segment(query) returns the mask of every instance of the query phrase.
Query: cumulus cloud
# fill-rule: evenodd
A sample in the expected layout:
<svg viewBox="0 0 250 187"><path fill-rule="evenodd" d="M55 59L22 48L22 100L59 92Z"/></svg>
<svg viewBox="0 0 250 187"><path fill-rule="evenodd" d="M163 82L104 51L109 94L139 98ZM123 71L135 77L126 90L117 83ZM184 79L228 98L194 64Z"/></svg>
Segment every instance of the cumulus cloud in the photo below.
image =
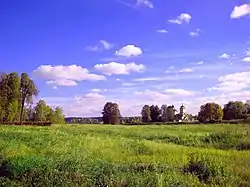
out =
<svg viewBox="0 0 250 187"><path fill-rule="evenodd" d="M177 18L172 20L167 20L171 23L176 24L189 23L192 17L190 17L192 16L186 13L181 13L183 14L180 14Z"/></svg>
<svg viewBox="0 0 250 187"><path fill-rule="evenodd" d="M41 65L41 66L34 70L33 73L36 77L41 78L47 80L47 84L51 84L59 86L75 86L81 81L87 80L91 81L95 81L106 80L105 76L101 75L95 74L90 73L89 70L80 66L74 65L65 66L61 65L56 66L48 65Z"/></svg>
<svg viewBox="0 0 250 187"><path fill-rule="evenodd" d="M142 49L138 47L137 47L134 45L127 45L123 47L114 53L116 54L114 55L121 56L129 57L134 56L138 56L142 54Z"/></svg>
<svg viewBox="0 0 250 187"><path fill-rule="evenodd" d="M95 65L95 69L103 73L103 74L110 75L127 75L133 72L141 72L145 71L146 67L142 64L138 64L132 63L124 64L116 62L111 62L107 64L97 64Z"/></svg>
<svg viewBox="0 0 250 187"><path fill-rule="evenodd" d="M248 56L244 58L241 60L245 62L250 62L250 56Z"/></svg>
<svg viewBox="0 0 250 187"><path fill-rule="evenodd" d="M235 5L234 9L231 14L231 18L234 19L249 15L250 13L250 4L242 4L244 5L236 6Z"/></svg>
<svg viewBox="0 0 250 187"><path fill-rule="evenodd" d="M104 40L100 40L101 43L106 50L109 50L113 48L114 46L114 44L112 44Z"/></svg>
<svg viewBox="0 0 250 187"><path fill-rule="evenodd" d="M230 74L223 76L220 77L219 80L220 83L215 87L211 88L211 90L216 90L224 92L228 92L239 91L250 87L250 81L249 77L250 75L250 71L246 71L248 72L242 72L231 74Z"/></svg>
<svg viewBox="0 0 250 187"><path fill-rule="evenodd" d="M222 59L229 59L230 57L230 55L226 53L224 53L220 55L219 58Z"/></svg>
<svg viewBox="0 0 250 187"><path fill-rule="evenodd" d="M168 31L164 29L161 29L156 31L159 33L168 33Z"/></svg>

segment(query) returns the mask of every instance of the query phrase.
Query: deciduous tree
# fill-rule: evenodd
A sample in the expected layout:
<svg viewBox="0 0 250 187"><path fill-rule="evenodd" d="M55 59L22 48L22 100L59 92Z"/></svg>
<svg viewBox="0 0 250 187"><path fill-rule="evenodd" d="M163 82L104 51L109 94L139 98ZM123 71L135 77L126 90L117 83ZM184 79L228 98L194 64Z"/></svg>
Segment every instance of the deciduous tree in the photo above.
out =
<svg viewBox="0 0 250 187"><path fill-rule="evenodd" d="M160 108L156 105L155 106L153 105L151 106L150 107L150 113L152 122L158 122L160 117L161 112Z"/></svg>
<svg viewBox="0 0 250 187"><path fill-rule="evenodd" d="M109 102L105 104L102 114L103 114L103 118L104 124L119 124L120 122L121 115L120 112L119 107L117 103L115 103Z"/></svg>
<svg viewBox="0 0 250 187"><path fill-rule="evenodd" d="M30 103L32 101L32 97L37 95L38 93L38 91L33 81L29 77L26 73L22 73L21 78L20 88L21 96L21 107L20 118L20 122L22 125L23 116L23 112L25 103Z"/></svg>
<svg viewBox="0 0 250 187"><path fill-rule="evenodd" d="M142 117L142 121L145 122L150 122L151 120L151 115L150 106L148 105L144 105L141 112Z"/></svg>
<svg viewBox="0 0 250 187"><path fill-rule="evenodd" d="M242 119L246 117L247 111L245 106L243 102L239 101L234 101L236 102L231 101L229 102L225 105L224 104L223 113L223 119L227 120L238 119Z"/></svg>
<svg viewBox="0 0 250 187"><path fill-rule="evenodd" d="M208 103L206 104L201 106L200 109L199 113L198 114L198 120L203 123L210 122L217 122L221 120L222 120L223 115L223 111L220 105L215 103Z"/></svg>

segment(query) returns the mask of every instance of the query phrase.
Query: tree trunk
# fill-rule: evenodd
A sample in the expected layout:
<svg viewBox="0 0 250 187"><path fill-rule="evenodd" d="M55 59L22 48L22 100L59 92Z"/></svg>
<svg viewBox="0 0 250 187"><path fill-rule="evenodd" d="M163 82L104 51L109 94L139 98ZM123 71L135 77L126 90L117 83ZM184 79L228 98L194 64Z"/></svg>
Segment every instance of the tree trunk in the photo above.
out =
<svg viewBox="0 0 250 187"><path fill-rule="evenodd" d="M25 96L24 98L23 96L21 106L20 119L20 125L22 125L23 117L23 113L25 100Z"/></svg>

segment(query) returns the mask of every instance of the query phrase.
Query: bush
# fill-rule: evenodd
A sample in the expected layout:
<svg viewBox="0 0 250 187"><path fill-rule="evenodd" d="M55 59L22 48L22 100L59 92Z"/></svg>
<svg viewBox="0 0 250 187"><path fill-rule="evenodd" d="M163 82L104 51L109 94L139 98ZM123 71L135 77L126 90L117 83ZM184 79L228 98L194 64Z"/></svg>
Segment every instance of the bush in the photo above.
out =
<svg viewBox="0 0 250 187"><path fill-rule="evenodd" d="M226 179L225 177L229 176L228 175L225 171L223 167L222 167L217 163L212 163L209 159L202 156L202 154L200 158L196 155L191 155L189 161L187 165L183 167L183 172L185 173L189 173L196 176L199 180L200 182L205 183L210 183L223 184Z"/></svg>
<svg viewBox="0 0 250 187"><path fill-rule="evenodd" d="M5 158L1 155L0 156L0 177L4 177L8 178L12 176L10 165Z"/></svg>

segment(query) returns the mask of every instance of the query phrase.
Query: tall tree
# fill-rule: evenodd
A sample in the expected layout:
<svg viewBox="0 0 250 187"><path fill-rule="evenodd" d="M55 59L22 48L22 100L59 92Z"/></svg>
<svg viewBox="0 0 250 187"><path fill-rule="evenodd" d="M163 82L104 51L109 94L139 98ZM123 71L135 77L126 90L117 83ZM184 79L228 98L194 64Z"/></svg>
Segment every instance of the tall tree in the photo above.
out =
<svg viewBox="0 0 250 187"><path fill-rule="evenodd" d="M241 119L246 117L247 111L245 106L243 102L239 101L234 101L236 102L231 101L229 102L225 105L224 104L223 113L223 119L228 120L237 119Z"/></svg>
<svg viewBox="0 0 250 187"><path fill-rule="evenodd" d="M56 107L54 112L56 119L55 123L60 124L64 124L65 122L65 114L64 116L62 108L58 107Z"/></svg>
<svg viewBox="0 0 250 187"><path fill-rule="evenodd" d="M104 124L119 124L120 122L121 115L120 112L119 107L117 103L115 103L109 102L105 104L102 114L103 114L103 118Z"/></svg>
<svg viewBox="0 0 250 187"><path fill-rule="evenodd" d="M7 85L6 83L7 89L7 102L5 108L6 121L11 122L14 120L18 120L17 117L19 112L20 90L19 91L20 85L20 78L18 74L19 73L13 72L7 75Z"/></svg>
<svg viewBox="0 0 250 187"><path fill-rule="evenodd" d="M158 122L159 120L159 119L161 112L160 108L156 105L154 106L153 104L150 108L150 111L152 122Z"/></svg>
<svg viewBox="0 0 250 187"><path fill-rule="evenodd" d="M142 117L142 121L145 122L150 122L151 120L151 115L150 106L148 105L144 105L141 112Z"/></svg>
<svg viewBox="0 0 250 187"><path fill-rule="evenodd" d="M198 114L198 119L199 121L204 123L209 122L217 122L221 120L222 120L223 115L223 111L220 105L215 103L208 103L206 104L201 106L200 109L199 113Z"/></svg>
<svg viewBox="0 0 250 187"><path fill-rule="evenodd" d="M38 91L33 81L29 77L26 73L22 73L21 78L20 88L21 96L21 105L20 120L20 124L22 124L23 116L23 112L25 103L30 103L32 101L32 97L38 94Z"/></svg>
<svg viewBox="0 0 250 187"><path fill-rule="evenodd" d="M163 122L167 122L168 120L168 106L166 105L162 105L161 108L161 121Z"/></svg>
<svg viewBox="0 0 250 187"><path fill-rule="evenodd" d="M172 106L168 106L167 109L167 113L166 111L167 115L167 121L173 122L175 119L175 114L176 110L173 104Z"/></svg>

